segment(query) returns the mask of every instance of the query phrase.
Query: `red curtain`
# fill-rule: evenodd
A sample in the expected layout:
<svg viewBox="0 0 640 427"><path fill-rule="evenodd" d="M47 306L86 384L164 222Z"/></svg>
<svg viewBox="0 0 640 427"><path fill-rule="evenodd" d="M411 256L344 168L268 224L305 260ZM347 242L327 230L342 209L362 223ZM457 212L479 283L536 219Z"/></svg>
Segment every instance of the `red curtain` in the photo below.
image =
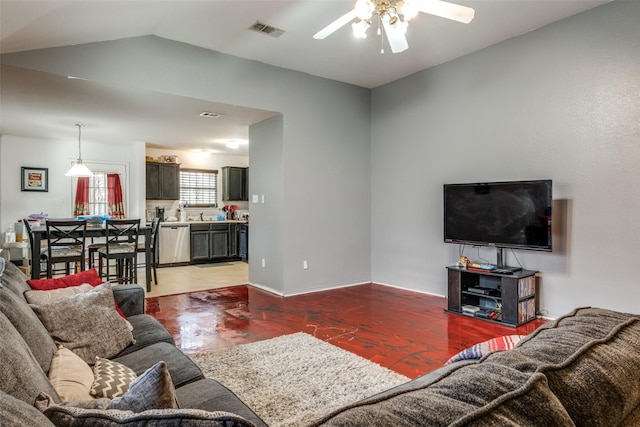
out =
<svg viewBox="0 0 640 427"><path fill-rule="evenodd" d="M73 216L76 217L80 215L89 215L89 177L79 177L77 181L74 209Z"/></svg>
<svg viewBox="0 0 640 427"><path fill-rule="evenodd" d="M114 173L108 173L107 176L107 188L109 212L109 216L112 218L119 218L124 219L125 215L123 201L122 189L120 181L119 175Z"/></svg>

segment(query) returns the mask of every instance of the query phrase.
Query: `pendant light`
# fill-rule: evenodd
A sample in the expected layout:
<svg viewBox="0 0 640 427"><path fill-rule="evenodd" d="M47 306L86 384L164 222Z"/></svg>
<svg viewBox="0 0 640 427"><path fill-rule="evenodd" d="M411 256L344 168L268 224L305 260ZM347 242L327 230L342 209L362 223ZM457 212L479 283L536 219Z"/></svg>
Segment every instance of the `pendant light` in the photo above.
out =
<svg viewBox="0 0 640 427"><path fill-rule="evenodd" d="M78 158L72 168L64 175L74 177L86 177L93 176L93 174L85 164L84 166L81 156L81 132L82 124L75 124L78 128L78 148L79 154Z"/></svg>

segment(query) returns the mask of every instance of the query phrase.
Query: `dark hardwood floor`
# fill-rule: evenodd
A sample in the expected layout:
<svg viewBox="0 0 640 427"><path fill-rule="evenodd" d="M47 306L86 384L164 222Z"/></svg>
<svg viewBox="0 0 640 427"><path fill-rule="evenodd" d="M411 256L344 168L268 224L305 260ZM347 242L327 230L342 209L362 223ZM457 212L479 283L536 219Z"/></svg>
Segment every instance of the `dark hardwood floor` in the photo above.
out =
<svg viewBox="0 0 640 427"><path fill-rule="evenodd" d="M536 320L516 328L509 327L446 312L446 299L439 297L373 284L368 284L283 298L247 285L185 294L148 298L146 310L168 328L173 335L178 346L187 354L220 349L302 331L375 362L410 378L414 378L440 367L448 358L467 347L497 336L530 333L543 324L544 320Z"/></svg>

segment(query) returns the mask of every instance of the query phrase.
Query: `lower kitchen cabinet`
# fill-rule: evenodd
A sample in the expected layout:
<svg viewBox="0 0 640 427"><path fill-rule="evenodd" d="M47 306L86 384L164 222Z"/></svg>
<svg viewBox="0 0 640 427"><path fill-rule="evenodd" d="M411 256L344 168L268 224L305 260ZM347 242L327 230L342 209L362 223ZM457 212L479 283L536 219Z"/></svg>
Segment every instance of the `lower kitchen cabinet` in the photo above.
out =
<svg viewBox="0 0 640 427"><path fill-rule="evenodd" d="M238 234L238 256L244 261L248 261L248 229L249 225L248 224L239 224L238 229L239 229Z"/></svg>
<svg viewBox="0 0 640 427"><path fill-rule="evenodd" d="M191 262L211 262L230 258L237 257L237 225L234 223L208 223L204 224L191 224Z"/></svg>

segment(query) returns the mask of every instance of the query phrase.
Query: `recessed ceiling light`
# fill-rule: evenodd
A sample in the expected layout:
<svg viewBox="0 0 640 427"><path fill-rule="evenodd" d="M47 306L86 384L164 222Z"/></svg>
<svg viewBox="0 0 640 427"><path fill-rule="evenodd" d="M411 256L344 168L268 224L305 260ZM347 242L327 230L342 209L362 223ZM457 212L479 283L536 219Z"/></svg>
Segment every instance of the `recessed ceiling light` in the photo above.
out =
<svg viewBox="0 0 640 427"><path fill-rule="evenodd" d="M201 113L200 114L201 117L216 118L223 118L224 116L225 115L218 113L205 111Z"/></svg>

